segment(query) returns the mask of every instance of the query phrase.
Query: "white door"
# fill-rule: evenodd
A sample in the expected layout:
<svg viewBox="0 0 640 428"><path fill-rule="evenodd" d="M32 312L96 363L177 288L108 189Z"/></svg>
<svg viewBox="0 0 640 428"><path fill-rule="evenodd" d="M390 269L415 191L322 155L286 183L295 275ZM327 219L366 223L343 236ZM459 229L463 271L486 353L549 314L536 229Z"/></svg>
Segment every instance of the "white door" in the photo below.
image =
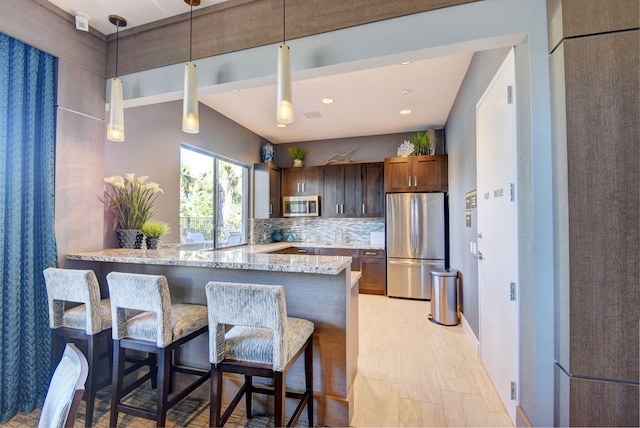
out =
<svg viewBox="0 0 640 428"><path fill-rule="evenodd" d="M479 324L480 357L513 423L516 417L519 344L519 319L517 299L518 261L517 223L516 142L515 73L513 48L476 106L477 134L477 194L478 238Z"/></svg>

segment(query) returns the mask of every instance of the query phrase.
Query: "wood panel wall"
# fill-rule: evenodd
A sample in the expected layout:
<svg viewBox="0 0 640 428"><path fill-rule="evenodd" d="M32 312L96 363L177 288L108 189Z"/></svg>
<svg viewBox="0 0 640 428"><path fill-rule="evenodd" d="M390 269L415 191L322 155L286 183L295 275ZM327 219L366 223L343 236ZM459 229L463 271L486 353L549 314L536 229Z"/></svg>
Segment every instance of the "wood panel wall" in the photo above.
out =
<svg viewBox="0 0 640 428"><path fill-rule="evenodd" d="M566 165L556 165L556 169L566 168L566 175L558 190L564 193L566 205L556 212L561 218L556 225L558 247L557 268L556 356L564 371L557 370L556 424L578 426L638 426L639 333L638 312L640 305L640 193L640 115L639 111L640 87L640 37L637 0L596 0L588 2L590 7L582 8L585 2L548 0L550 39L560 34L561 40L557 45L550 40L553 113L556 162L564 161Z"/></svg>
<svg viewBox="0 0 640 428"><path fill-rule="evenodd" d="M638 27L638 19L640 2L636 0L547 0L547 7L549 22L549 50L552 51L563 39L591 34L596 34L633 29Z"/></svg>
<svg viewBox="0 0 640 428"><path fill-rule="evenodd" d="M197 59L281 42L284 37L289 40L426 11L473 2L479 0L396 0L392 2L384 0L324 0L320 1L298 0L286 0L285 34L283 34L283 0L231 0L224 3L194 10L193 17L193 45L192 58ZM189 57L189 9L185 4L185 14L147 25L119 31L119 46L118 74L122 75L187 61ZM115 74L115 34L108 36L108 53L105 74L110 77Z"/></svg>

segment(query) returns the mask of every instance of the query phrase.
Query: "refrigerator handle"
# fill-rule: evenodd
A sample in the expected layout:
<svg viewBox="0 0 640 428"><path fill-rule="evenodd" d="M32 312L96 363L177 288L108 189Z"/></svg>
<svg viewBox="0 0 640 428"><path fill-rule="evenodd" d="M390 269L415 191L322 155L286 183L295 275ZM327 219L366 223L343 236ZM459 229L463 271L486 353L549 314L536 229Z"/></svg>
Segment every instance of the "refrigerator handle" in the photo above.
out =
<svg viewBox="0 0 640 428"><path fill-rule="evenodd" d="M413 195L411 195L411 219L410 223L411 227L411 241L412 251L415 255L417 248L417 223L416 225L417 217L417 201Z"/></svg>

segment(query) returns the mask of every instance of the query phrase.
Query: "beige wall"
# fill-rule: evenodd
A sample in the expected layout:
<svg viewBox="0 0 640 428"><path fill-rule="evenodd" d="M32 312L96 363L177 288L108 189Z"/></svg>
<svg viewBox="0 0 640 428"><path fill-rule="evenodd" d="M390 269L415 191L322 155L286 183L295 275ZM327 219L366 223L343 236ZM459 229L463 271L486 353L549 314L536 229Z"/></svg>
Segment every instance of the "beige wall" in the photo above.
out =
<svg viewBox="0 0 640 428"><path fill-rule="evenodd" d="M354 151L348 155L355 163L376 162L382 162L385 158L397 156L397 149L405 140L409 140L415 133L405 133L367 136L295 143L285 144L279 144L275 146L275 163L282 167L291 167L292 160L286 150L291 147L299 147L307 149L309 153L304 161L305 165L312 166L323 165L333 154ZM439 129L437 133L439 141L438 154L444 153L445 145L444 129ZM344 159L344 156L337 156L336 159Z"/></svg>
<svg viewBox="0 0 640 428"><path fill-rule="evenodd" d="M180 243L179 228L179 209L180 145L186 144L249 166L260 161L260 147L267 141L207 107L201 104L199 108L200 116L200 134L186 134L181 131L182 102L174 101L154 105L125 109L125 142L119 143L105 142L105 176L133 173L137 176L146 175L152 181L159 183L164 192L158 199L158 212L154 219L170 223L172 232L162 239L164 243ZM118 247L110 217L108 215L104 230L104 248Z"/></svg>

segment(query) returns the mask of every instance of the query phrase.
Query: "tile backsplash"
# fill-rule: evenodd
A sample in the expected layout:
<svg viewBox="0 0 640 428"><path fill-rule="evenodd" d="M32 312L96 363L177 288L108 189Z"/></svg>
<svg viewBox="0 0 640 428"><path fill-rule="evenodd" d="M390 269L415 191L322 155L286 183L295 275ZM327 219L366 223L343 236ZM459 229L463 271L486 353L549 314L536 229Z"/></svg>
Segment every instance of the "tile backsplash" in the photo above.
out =
<svg viewBox="0 0 640 428"><path fill-rule="evenodd" d="M272 234L274 230L282 230L285 238L291 233L295 242L325 243L337 243L370 244L371 232L384 232L385 226L384 218L344 218L346 219L305 217L298 218L250 219L249 244L260 244L272 242Z"/></svg>

